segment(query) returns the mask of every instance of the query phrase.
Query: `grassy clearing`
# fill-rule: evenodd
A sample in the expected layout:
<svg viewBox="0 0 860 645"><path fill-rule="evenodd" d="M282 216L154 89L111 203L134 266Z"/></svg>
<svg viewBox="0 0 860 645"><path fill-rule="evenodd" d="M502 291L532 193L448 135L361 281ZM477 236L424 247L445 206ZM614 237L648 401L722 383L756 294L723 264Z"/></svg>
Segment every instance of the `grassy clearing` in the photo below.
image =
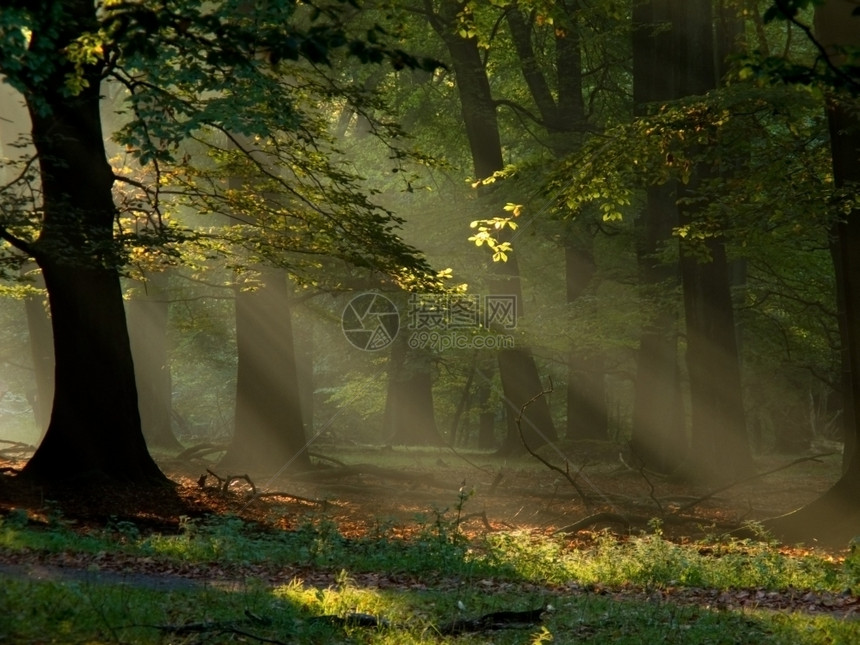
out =
<svg viewBox="0 0 860 645"><path fill-rule="evenodd" d="M643 643L860 643L860 622L839 617L743 608L731 601L738 589L796 595L807 592L837 594L860 585L857 560L838 561L817 554L786 556L765 542L717 540L681 546L664 540L657 525L650 533L622 541L605 534L588 549L572 549L565 541L524 533L498 533L468 542L458 531L457 514L437 516L412 540L396 539L384 533L360 539L345 539L323 518L290 532L260 530L234 517L214 517L207 521L185 521L177 535L142 534L132 522L116 522L82 535L55 515L46 526L32 526L24 513L11 513L0 523L0 552L8 556L61 554L84 563L84 574L73 582L37 581L8 576L0 586L0 643L192 643L249 642L406 644L411 643ZM155 591L136 584L103 583L96 574L107 553L122 556L133 570L135 562L146 563L146 571L172 570L178 565L211 567L213 579L227 571L241 583L228 589L208 581L197 588ZM437 631L450 620L503 611L522 611L551 606L541 622L522 627L460 635L442 635ZM285 585L263 584L257 574L289 567L330 572L330 584L321 586L297 579ZM384 618L386 624L368 628L350 622L356 613Z"/></svg>

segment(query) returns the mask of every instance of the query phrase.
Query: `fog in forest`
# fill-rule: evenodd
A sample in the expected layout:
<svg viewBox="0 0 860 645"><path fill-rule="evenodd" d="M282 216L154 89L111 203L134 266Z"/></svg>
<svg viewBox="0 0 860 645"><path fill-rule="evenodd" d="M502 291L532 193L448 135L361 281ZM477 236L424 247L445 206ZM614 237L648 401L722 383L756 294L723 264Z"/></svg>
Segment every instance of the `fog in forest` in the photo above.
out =
<svg viewBox="0 0 860 645"><path fill-rule="evenodd" d="M474 455L523 455L520 438L555 464L574 465L590 495L604 493L589 480L588 464L601 463L627 471L682 475L692 481L713 466L705 481L749 475L753 457L841 452L835 303L823 233L781 241L752 258L733 248L728 257L741 376L717 344L685 328L681 284L673 275L642 287L642 263L637 264L635 213L652 199L638 196L627 206L626 219L573 223L558 214L558 199L565 185L545 190L531 168L499 189L475 188L445 168L424 168L408 180L373 170L374 201L404 219L402 238L423 253L435 271L448 271L445 292L419 288L410 294L376 272L321 259L317 275L284 267L268 266L251 252L196 257L183 266L150 266L133 256L123 283L143 431L153 455L175 454L193 444L217 443L226 463L268 476L292 470L332 446L427 447L452 460L450 448ZM24 265L22 284L6 281L9 297L0 300L0 441L37 445L48 423L52 393L49 318L36 267ZM468 240L476 232L470 222L494 216L516 198L523 212L507 240L513 250L508 262L493 262L490 252ZM3 158L25 157L30 150L17 144L30 128L19 94L3 83L0 128ZM335 121L345 132L342 163L359 170L379 152L355 134L362 120L342 115ZM722 383L742 380L743 409L739 451L710 464L711 454L738 421ZM176 222L213 229L235 223L222 215L192 213L184 205L176 209ZM690 370L703 370L712 371L710 398L692 410ZM112 114L118 96L108 88L103 108L106 134L115 130L122 117ZM122 148L108 142L109 156L118 174L134 164ZM656 250L671 265L678 253L665 240ZM133 200L133 187L117 182L116 201ZM11 182L21 163L4 165L1 183ZM531 364L538 380L516 382ZM549 425L528 414L544 405ZM693 424L701 425L705 441L690 433ZM810 253L788 251L797 242ZM636 368L654 359L650 373ZM687 361L694 346L700 363ZM504 384L500 366L513 376Z"/></svg>

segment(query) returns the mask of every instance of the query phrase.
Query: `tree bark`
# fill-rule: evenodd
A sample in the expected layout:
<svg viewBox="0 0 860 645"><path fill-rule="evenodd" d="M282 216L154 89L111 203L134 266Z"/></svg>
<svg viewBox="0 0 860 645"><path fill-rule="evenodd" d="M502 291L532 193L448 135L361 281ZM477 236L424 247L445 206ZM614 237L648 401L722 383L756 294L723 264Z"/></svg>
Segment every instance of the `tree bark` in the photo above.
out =
<svg viewBox="0 0 860 645"><path fill-rule="evenodd" d="M443 445L436 423L432 392L432 374L429 355L425 352L409 350L404 338L396 339L390 357L390 367L386 405L383 423L383 435L389 443L400 445Z"/></svg>
<svg viewBox="0 0 860 645"><path fill-rule="evenodd" d="M492 95L486 68L480 54L477 37L462 37L456 26L456 18L465 5L455 0L443 0L439 13L433 12L429 2L425 2L432 26L448 48L455 74L463 119L472 157L475 175L479 179L486 178L503 169L504 165L495 102ZM521 444L516 425L513 421L527 402L543 390L536 364L528 347L516 347L499 351L498 361L508 419L508 434L500 450L504 453L521 450ZM555 440L557 436L547 401L542 397L533 402L524 413L522 428L529 445L533 448ZM522 297L516 258L509 258L507 262L494 264L490 290L493 294L516 295L518 310L522 313Z"/></svg>
<svg viewBox="0 0 860 645"><path fill-rule="evenodd" d="M703 243L709 258L705 258L685 240L681 241L681 268L687 339L686 359L690 386L692 457L698 476L732 479L750 475L754 469L746 428L730 279L721 222L714 222L715 230ZM716 49L711 0L687 0L675 24L679 31L678 59L681 63L678 76L678 97L701 95L716 87ZM680 224L693 224L700 216L700 209L695 199L683 201L685 197L693 197L697 186L706 178L708 171L701 167L694 167L690 182L680 189Z"/></svg>
<svg viewBox="0 0 860 645"><path fill-rule="evenodd" d="M844 471L839 480L819 498L790 514L765 522L767 528L785 542L813 541L843 547L860 532L860 451L855 449L846 460ZM860 210L855 209L836 225L835 255L838 297L843 306L844 315L840 329L845 360L848 366L846 377L848 389L843 400L853 422L852 433L855 447L860 437L860 377L860 249ZM843 103L844 97L830 96L827 105L834 178L837 188L860 182L860 122L854 106ZM832 63L838 66L845 62L833 46L856 46L860 41L860 20L852 15L855 4L846 0L829 0L815 9L816 38L827 48Z"/></svg>
<svg viewBox="0 0 860 645"><path fill-rule="evenodd" d="M234 436L220 464L221 468L236 471L272 474L284 470L299 471L311 468L303 427L288 283L284 270L260 268L260 285L253 291L237 289L235 302L236 316L237 353L238 357Z"/></svg>
<svg viewBox="0 0 860 645"><path fill-rule="evenodd" d="M460 100L461 113L477 180L489 177L504 166L495 104L484 64L482 60L476 37L461 37L456 28L456 19L465 4L456 0L443 0L438 15L432 11L429 0L425 0L432 27L444 42L450 54Z"/></svg>
<svg viewBox="0 0 860 645"><path fill-rule="evenodd" d="M50 302L55 355L55 390L51 420L43 440L20 476L45 485L97 479L143 485L168 483L148 453L141 430L134 371L112 238L115 210L111 190L114 176L106 158L99 112L101 65L84 68L87 84L76 96L66 96L66 75L76 73L66 57L67 46L95 25L95 6L87 0L72 0L55 5L58 11L42 18L46 22L32 33L31 49L56 52L53 70L45 79L32 81L25 96L31 117L33 142L39 156L44 214L40 236L29 248L42 270Z"/></svg>
<svg viewBox="0 0 860 645"><path fill-rule="evenodd" d="M636 223L637 237L637 257L642 302L650 304L644 307L637 360L631 440L631 448L638 461L650 468L664 472L676 470L687 453L687 444L679 378L678 349L678 316L673 305L658 299L661 294L674 291L679 284L678 265L664 263L659 257L665 244L673 244L672 231L678 221L674 182L647 188L646 203ZM672 24L671 0L654 0L635 4L633 10L634 110L637 115L649 114L651 104L675 99L676 57L676 43L667 27Z"/></svg>
<svg viewBox="0 0 860 645"><path fill-rule="evenodd" d="M54 393L54 347L47 298L41 295L35 295L26 297L24 303L29 335L30 354L33 366L35 387L32 397L28 396L32 406L36 425L40 432L40 437L44 437L49 424ZM39 270L34 286L44 289L44 281Z"/></svg>

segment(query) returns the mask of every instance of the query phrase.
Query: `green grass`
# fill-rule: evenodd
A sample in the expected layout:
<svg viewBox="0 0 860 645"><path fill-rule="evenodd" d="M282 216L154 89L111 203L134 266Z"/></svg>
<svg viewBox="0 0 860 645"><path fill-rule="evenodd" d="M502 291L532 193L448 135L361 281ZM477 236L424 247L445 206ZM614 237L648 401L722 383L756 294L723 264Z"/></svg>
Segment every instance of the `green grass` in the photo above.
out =
<svg viewBox="0 0 860 645"><path fill-rule="evenodd" d="M0 580L0 643L194 643L249 642L410 644L415 643L620 643L860 643L860 621L795 613L713 607L711 602L677 604L666 601L660 590L739 589L838 593L858 585L856 560L840 563L821 556L788 557L766 542L716 540L680 546L664 540L659 530L622 541L605 534L588 549L572 549L565 541L524 533L497 533L471 543L458 534L456 515L437 515L413 540L394 539L384 533L363 539L344 539L324 517L291 532L259 530L234 517L185 522L177 535L142 534L132 522L112 522L102 529L82 534L56 516L45 526L32 526L23 513L12 513L0 522L0 554L77 554L83 563L92 556L94 574L72 582L40 581L10 577ZM149 568L179 564L202 566L212 563L235 572L243 584L230 590L211 584L168 591L99 582L95 573L99 555L106 552L144 560ZM458 617L474 617L494 611L519 611L552 605L539 626L468 635L440 636L434 627ZM244 566L276 568L297 565L333 573L329 588L317 588L299 580L273 588L256 581ZM387 628L358 627L317 618L323 615L345 616L351 611L382 616L395 626ZM383 584L368 585L376 573ZM395 577L399 584L384 584Z"/></svg>

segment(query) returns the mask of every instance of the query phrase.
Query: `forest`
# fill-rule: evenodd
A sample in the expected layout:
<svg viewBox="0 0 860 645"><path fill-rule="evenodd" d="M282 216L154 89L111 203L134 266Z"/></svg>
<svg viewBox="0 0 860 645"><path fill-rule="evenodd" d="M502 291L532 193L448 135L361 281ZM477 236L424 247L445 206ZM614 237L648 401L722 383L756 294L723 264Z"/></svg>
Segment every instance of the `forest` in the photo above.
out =
<svg viewBox="0 0 860 645"><path fill-rule="evenodd" d="M860 641L860 7L850 0L1 0L0 16L0 643L848 643Z"/></svg>

